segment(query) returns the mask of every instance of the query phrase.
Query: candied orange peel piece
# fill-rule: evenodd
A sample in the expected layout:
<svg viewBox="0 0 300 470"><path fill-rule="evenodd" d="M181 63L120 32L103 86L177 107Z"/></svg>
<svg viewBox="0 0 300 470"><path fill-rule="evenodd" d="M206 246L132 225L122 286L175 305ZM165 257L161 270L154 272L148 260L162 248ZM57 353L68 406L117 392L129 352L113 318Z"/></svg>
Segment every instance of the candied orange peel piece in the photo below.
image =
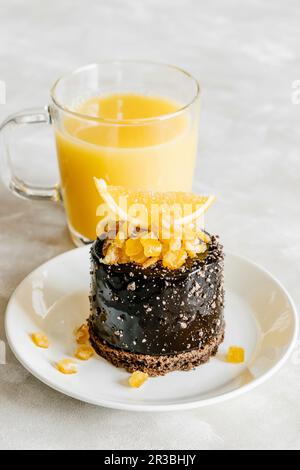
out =
<svg viewBox="0 0 300 470"><path fill-rule="evenodd" d="M154 265L158 262L160 258L158 257L151 257L149 258L142 264L143 268L147 268Z"/></svg>
<svg viewBox="0 0 300 470"><path fill-rule="evenodd" d="M118 264L122 252L120 248L114 243L115 244L110 243L106 250L106 253L104 258L103 261L106 264L112 264L110 265Z"/></svg>
<svg viewBox="0 0 300 470"><path fill-rule="evenodd" d="M147 257L159 257L161 253L162 249L162 245L160 241L150 238L147 239L143 238L140 240L144 250L144 255Z"/></svg>
<svg viewBox="0 0 300 470"><path fill-rule="evenodd" d="M178 269L184 264L187 258L187 254L185 250L181 249L179 250L174 252L172 251L168 251L163 257L163 266L171 270Z"/></svg>
<svg viewBox="0 0 300 470"><path fill-rule="evenodd" d="M75 331L75 335L76 341L78 344L85 344L89 342L89 338L90 338L88 325L85 323L84 323Z"/></svg>
<svg viewBox="0 0 300 470"><path fill-rule="evenodd" d="M75 353L75 357L80 360L85 361L89 360L95 354L93 348L89 345L80 345L77 349Z"/></svg>
<svg viewBox="0 0 300 470"><path fill-rule="evenodd" d="M138 388L142 386L148 379L149 378L148 374L140 371L136 371L134 372L133 372L129 379L129 385L134 388Z"/></svg>
<svg viewBox="0 0 300 470"><path fill-rule="evenodd" d="M118 186L108 186L104 179L94 178L95 184L102 201L104 201L111 214L114 214L118 220L122 220L130 222L137 226L142 226L146 221L148 224L148 216L151 212L153 205L157 205L161 206L160 212L163 212L165 207L177 209L182 209L188 205L190 209L187 214L179 210L179 215L175 220L175 224L184 224L192 222L203 215L213 203L215 199L214 195L205 196L184 192L163 192L141 191L128 190L124 187ZM137 204L143 206L147 211L141 211L138 217L131 216L131 208ZM120 202L121 201L126 202L126 210ZM99 216L102 212L99 209ZM177 214L176 210L173 211Z"/></svg>
<svg viewBox="0 0 300 470"><path fill-rule="evenodd" d="M134 263L139 265L143 265L147 260L147 256L145 256L143 252L142 252L138 254L138 255L130 257L130 261Z"/></svg>
<svg viewBox="0 0 300 470"><path fill-rule="evenodd" d="M138 256L141 254L143 254L143 246L140 239L138 238L129 238L125 243L125 254L129 257L133 257Z"/></svg>
<svg viewBox="0 0 300 470"><path fill-rule="evenodd" d="M49 348L49 340L47 336L44 333L40 332L36 332L31 335L32 340L37 347L45 349Z"/></svg>
<svg viewBox="0 0 300 470"><path fill-rule="evenodd" d="M73 360L69 359L63 359L56 364L56 366L59 372L66 375L76 374L78 371L77 365L76 364Z"/></svg>
<svg viewBox="0 0 300 470"><path fill-rule="evenodd" d="M244 348L236 346L231 346L228 348L227 357L227 362L235 364L243 363L245 360L245 353Z"/></svg>
<svg viewBox="0 0 300 470"><path fill-rule="evenodd" d="M169 240L160 240L151 236L151 232L139 237L129 238L125 241L122 247L116 245L120 243L114 239L107 241L104 246L104 257L102 261L106 264L117 265L131 262L146 268L154 265L160 261L165 268L172 270L179 269L185 262L188 257L194 258L203 253L207 250L207 244L195 236L192 240L185 240L172 238Z"/></svg>

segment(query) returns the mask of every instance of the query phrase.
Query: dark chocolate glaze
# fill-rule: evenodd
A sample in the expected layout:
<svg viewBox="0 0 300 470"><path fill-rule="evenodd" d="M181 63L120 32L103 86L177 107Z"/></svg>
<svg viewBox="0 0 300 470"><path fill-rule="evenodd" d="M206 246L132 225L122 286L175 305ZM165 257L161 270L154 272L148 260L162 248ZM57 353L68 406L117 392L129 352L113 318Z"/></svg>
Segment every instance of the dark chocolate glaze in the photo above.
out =
<svg viewBox="0 0 300 470"><path fill-rule="evenodd" d="M171 271L162 267L161 263L145 269L133 264L109 265L101 263L103 242L97 239L91 247L91 314L89 320L89 326L97 337L111 346L124 350L136 353L157 355L174 354L202 347L222 331L223 325L224 292L223 285L223 252L217 236L213 236L208 251L194 260L188 259L184 266L177 270Z"/></svg>

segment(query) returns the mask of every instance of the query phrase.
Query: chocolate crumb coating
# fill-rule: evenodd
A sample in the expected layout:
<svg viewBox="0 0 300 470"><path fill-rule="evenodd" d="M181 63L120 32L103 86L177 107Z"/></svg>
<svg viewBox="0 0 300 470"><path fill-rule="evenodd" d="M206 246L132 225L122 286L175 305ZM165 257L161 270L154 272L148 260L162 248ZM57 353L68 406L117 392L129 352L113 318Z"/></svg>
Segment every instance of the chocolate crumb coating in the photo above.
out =
<svg viewBox="0 0 300 470"><path fill-rule="evenodd" d="M92 332L90 339L92 345L97 353L117 367L123 368L131 373L137 370L146 373L150 376L159 376L174 371L187 371L207 362L212 356L216 355L219 344L223 342L224 338L224 328L219 334L213 338L204 346L198 349L194 349L189 351L176 354L164 355L150 355L138 354L112 347L95 337Z"/></svg>
<svg viewBox="0 0 300 470"><path fill-rule="evenodd" d="M88 321L91 338L108 347L137 354L159 356L172 355L202 349L209 344L216 344L216 338L222 337L224 326L223 314L224 304L223 271L224 255L217 236L212 236L207 252L194 259L188 259L182 268L172 271L162 267L161 262L146 269L134 264L106 265L101 262L103 241L97 239L91 247L91 313Z"/></svg>

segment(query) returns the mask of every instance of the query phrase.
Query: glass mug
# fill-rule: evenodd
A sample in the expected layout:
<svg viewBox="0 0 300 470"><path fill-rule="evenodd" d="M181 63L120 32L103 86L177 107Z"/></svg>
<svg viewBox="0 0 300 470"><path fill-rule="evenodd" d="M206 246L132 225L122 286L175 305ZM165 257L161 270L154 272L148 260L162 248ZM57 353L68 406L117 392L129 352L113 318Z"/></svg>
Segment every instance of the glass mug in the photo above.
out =
<svg viewBox="0 0 300 470"><path fill-rule="evenodd" d="M78 246L96 239L96 210L101 201L92 177L104 178L109 185L120 185L135 190L172 191L191 191L196 158L199 106L199 84L190 74L176 67L148 62L134 61L110 61L83 67L59 79L52 87L50 105L44 108L19 112L9 117L0 128L3 139L3 173L5 182L12 192L26 199L62 201L65 208L69 230L74 243ZM53 187L44 187L29 185L17 177L12 166L6 132L17 126L35 123L52 124L55 136L60 177L60 183Z"/></svg>

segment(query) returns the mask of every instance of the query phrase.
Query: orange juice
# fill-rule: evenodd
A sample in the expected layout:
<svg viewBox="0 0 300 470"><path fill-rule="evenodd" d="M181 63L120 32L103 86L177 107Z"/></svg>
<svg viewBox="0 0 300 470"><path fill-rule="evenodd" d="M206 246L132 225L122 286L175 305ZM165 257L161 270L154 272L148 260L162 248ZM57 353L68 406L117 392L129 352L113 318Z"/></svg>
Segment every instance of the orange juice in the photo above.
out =
<svg viewBox="0 0 300 470"><path fill-rule="evenodd" d="M76 115L65 118L56 132L57 151L61 177L61 185L63 198L71 228L88 239L95 239L97 222L96 209L100 202L98 193L94 184L93 177L104 178L108 184L125 186L131 189L166 191L180 190L185 191L191 190L195 160L197 135L196 122L192 123L187 114L177 112L181 105L160 97L132 94L115 94L102 97L91 98L76 108Z"/></svg>

